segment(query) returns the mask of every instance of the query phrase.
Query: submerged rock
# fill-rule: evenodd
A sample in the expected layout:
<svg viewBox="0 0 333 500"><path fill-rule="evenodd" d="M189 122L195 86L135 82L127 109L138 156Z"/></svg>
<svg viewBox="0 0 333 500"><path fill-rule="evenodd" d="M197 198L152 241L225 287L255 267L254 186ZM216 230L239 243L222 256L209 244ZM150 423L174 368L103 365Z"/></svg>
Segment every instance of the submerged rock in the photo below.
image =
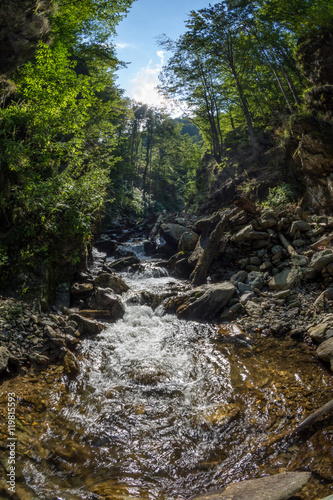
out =
<svg viewBox="0 0 333 500"><path fill-rule="evenodd" d="M287 500L304 486L310 478L311 473L305 472L287 472L252 480L248 480L237 483L233 483L224 490L218 490L194 497L193 500Z"/></svg>

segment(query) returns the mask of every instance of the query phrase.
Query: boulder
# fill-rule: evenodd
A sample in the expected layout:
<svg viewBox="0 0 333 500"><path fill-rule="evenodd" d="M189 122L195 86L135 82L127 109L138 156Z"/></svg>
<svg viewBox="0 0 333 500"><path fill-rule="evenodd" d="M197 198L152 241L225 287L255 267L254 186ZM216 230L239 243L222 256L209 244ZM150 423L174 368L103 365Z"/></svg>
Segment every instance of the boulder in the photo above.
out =
<svg viewBox="0 0 333 500"><path fill-rule="evenodd" d="M69 319L75 321L73 322L77 323L81 331L81 333L89 335L95 335L101 332L104 328L101 324L83 317L79 314L74 313L69 316Z"/></svg>
<svg viewBox="0 0 333 500"><path fill-rule="evenodd" d="M201 495L195 497L191 500L287 500L303 487L310 478L311 473L305 472L287 472L252 480L247 480L232 484L223 490L217 490Z"/></svg>
<svg viewBox="0 0 333 500"><path fill-rule="evenodd" d="M262 289L265 283L264 273L260 272L253 271L248 274L246 282L253 290L255 288Z"/></svg>
<svg viewBox="0 0 333 500"><path fill-rule="evenodd" d="M74 376L79 373L80 369L78 361L74 354L69 350L67 348L64 358L64 373L65 373L70 376Z"/></svg>
<svg viewBox="0 0 333 500"><path fill-rule="evenodd" d="M246 281L248 272L241 270L231 276L230 281L233 285L237 286L238 283L243 283Z"/></svg>
<svg viewBox="0 0 333 500"><path fill-rule="evenodd" d="M118 319L122 318L125 312L125 308L120 300L115 294L112 289L106 288L97 288L94 293L90 298L88 302L89 306L93 309L105 309L110 311L113 321L117 321Z"/></svg>
<svg viewBox="0 0 333 500"><path fill-rule="evenodd" d="M90 293L93 289L94 287L92 283L74 283L71 287L71 289L70 290L72 295L77 295Z"/></svg>
<svg viewBox="0 0 333 500"><path fill-rule="evenodd" d="M223 309L234 294L237 289L229 281L221 283L194 288L190 291L175 299L176 313L178 317L191 320L204 320L216 317L221 313Z"/></svg>
<svg viewBox="0 0 333 500"><path fill-rule="evenodd" d="M273 227L278 223L279 219L275 212L271 210L262 213L261 217L257 221L259 228L264 229L268 229Z"/></svg>
<svg viewBox="0 0 333 500"><path fill-rule="evenodd" d="M325 361L330 362L330 367L333 372L333 337L330 338L321 343L316 352L319 358Z"/></svg>
<svg viewBox="0 0 333 500"><path fill-rule="evenodd" d="M118 244L115 240L109 239L111 238L106 235L102 235L100 239L95 242L94 245L99 251L104 252L105 252L107 256L110 256L114 254L117 249L118 245Z"/></svg>
<svg viewBox="0 0 333 500"><path fill-rule="evenodd" d="M109 268L116 271L121 271L127 268L132 265L140 263L140 262L139 258L134 255L130 256L119 259L109 264Z"/></svg>
<svg viewBox="0 0 333 500"><path fill-rule="evenodd" d="M185 251L193 251L195 248L199 238L198 234L192 231L187 231L181 235L178 245L178 252Z"/></svg>
<svg viewBox="0 0 333 500"><path fill-rule="evenodd" d="M302 277L302 273L298 267L291 268L287 268L278 274L273 277L269 284L269 288L272 290L286 290L291 289L294 285L300 281Z"/></svg>
<svg viewBox="0 0 333 500"><path fill-rule="evenodd" d="M178 244L181 237L184 233L189 232L189 228L186 227L178 224L174 224L170 223L171 224L161 224L160 231L160 233L167 243L173 247L176 248L178 247Z"/></svg>
<svg viewBox="0 0 333 500"><path fill-rule="evenodd" d="M309 336L314 340L319 343L323 342L326 338L326 336L325 335L329 325L326 323L322 323L310 328L308 331Z"/></svg>
<svg viewBox="0 0 333 500"><path fill-rule="evenodd" d="M299 231L302 232L306 232L311 230L311 225L307 222L302 220L298 220L293 222L290 229L290 235L293 236Z"/></svg>
<svg viewBox="0 0 333 500"><path fill-rule="evenodd" d="M129 286L118 276L111 274L107 273L103 273L101 274L95 278L94 283L96 287L103 288L109 288L113 290L116 294L121 294L129 290Z"/></svg>
<svg viewBox="0 0 333 500"><path fill-rule="evenodd" d="M317 273L321 271L324 267L333 262L333 251L329 249L327 249L316 253L312 258L310 263L310 267Z"/></svg>
<svg viewBox="0 0 333 500"><path fill-rule="evenodd" d="M2 346L0 348L0 373L6 370L10 356L10 352L8 351L6 347Z"/></svg>

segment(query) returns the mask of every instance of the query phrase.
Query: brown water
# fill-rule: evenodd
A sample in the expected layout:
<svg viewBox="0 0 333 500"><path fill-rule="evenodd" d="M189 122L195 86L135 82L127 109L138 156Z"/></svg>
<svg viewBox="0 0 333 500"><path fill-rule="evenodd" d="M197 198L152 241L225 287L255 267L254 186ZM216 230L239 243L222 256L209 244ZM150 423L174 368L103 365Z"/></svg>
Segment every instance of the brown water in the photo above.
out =
<svg viewBox="0 0 333 500"><path fill-rule="evenodd" d="M329 482L332 474L332 434L327 426L332 424L328 417L314 428L298 437L281 440L272 445L267 444L272 437L295 426L313 411L332 398L332 375L316 360L308 345L289 340L265 338L259 331L257 338L251 341L241 336L235 326L214 326L182 321L138 303L141 290L149 290L158 293L170 286L170 279L148 266L146 272L128 279L132 287L125 298L126 312L124 318L108 328L95 338L82 341L78 354L82 371L75 380L69 380L58 366L37 374L31 373L3 383L1 387L1 422L7 421L6 409L8 393L16 393L19 400L16 410L16 491L20 499L143 499L178 500L243 479L290 470L310 470L315 473L298 498L315 500L333 493L333 484ZM3 426L1 432L1 473L5 481L5 470L8 466L7 429ZM9 498L3 488L0 498Z"/></svg>

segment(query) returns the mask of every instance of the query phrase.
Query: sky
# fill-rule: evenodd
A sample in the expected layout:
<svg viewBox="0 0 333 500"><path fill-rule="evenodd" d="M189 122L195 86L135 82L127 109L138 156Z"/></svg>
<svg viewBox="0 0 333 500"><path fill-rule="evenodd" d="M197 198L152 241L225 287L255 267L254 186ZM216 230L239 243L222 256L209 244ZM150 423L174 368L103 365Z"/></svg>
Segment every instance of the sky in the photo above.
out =
<svg viewBox="0 0 333 500"><path fill-rule="evenodd" d="M119 59L130 64L125 68L119 70L117 84L120 88L124 89L127 96L138 101L154 106L163 106L163 102L157 92L158 76L169 55L158 46L156 39L159 35L164 34L173 39L177 39L185 30L185 23L191 10L197 10L208 7L209 3L214 4L213 0L136 0L133 4L127 17L117 27L117 36L114 41Z"/></svg>

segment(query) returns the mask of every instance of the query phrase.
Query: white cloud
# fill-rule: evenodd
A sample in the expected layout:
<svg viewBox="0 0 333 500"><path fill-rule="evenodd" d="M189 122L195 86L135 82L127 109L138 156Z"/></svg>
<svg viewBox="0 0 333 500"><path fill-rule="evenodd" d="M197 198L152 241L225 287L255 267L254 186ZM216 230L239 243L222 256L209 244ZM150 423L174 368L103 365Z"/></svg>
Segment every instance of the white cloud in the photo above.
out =
<svg viewBox="0 0 333 500"><path fill-rule="evenodd" d="M134 47L133 44L123 43L124 42L119 42L117 43L116 44L116 48L119 49L132 48Z"/></svg>
<svg viewBox="0 0 333 500"><path fill-rule="evenodd" d="M152 58L149 62L148 65L142 68L131 81L131 86L128 93L131 98L138 102L141 102L149 105L167 109L172 115L177 115L174 104L170 101L164 98L157 90L157 85L159 84L158 75L162 69L165 61L163 50L156 53L160 61L154 64Z"/></svg>

